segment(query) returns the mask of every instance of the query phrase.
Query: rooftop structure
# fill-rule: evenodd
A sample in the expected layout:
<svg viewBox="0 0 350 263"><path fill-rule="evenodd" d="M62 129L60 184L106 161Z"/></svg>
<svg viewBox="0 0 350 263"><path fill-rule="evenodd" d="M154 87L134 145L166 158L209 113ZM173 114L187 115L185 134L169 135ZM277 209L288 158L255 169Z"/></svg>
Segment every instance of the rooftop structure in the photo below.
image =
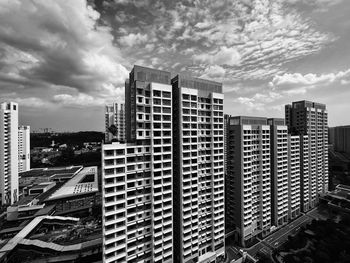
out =
<svg viewBox="0 0 350 263"><path fill-rule="evenodd" d="M52 177L57 176L58 178L58 175L63 176L73 177L73 175L77 173L84 168L81 166L70 166L68 167L64 167L44 168L34 168L30 170L19 174L20 178L33 177L38 177L42 176L47 177Z"/></svg>
<svg viewBox="0 0 350 263"><path fill-rule="evenodd" d="M91 257L97 256L97 258L101 258L101 245L100 228L92 225L89 230L89 236L85 236L83 229L89 229L88 225L83 225L80 218L55 216L37 216L17 234L4 245L0 250L0 262L14 262L13 259L19 260L22 256L23 259L28 257L33 260L42 259L55 262L65 260L72 262L80 258ZM69 234L69 240L65 241L63 237ZM42 251L47 252L44 256ZM54 225L58 228L56 232ZM19 253L18 248L21 252Z"/></svg>
<svg viewBox="0 0 350 263"><path fill-rule="evenodd" d="M85 167L77 174L68 181L66 183L50 196L46 199L50 200L62 198L74 195L79 195L88 193L97 192L98 191L97 168L98 167ZM90 179L92 180L84 181L84 179L89 175L93 175L94 176Z"/></svg>
<svg viewBox="0 0 350 263"><path fill-rule="evenodd" d="M39 214L44 214L46 211L51 213L51 209L45 209L48 207L54 206L56 214L68 214L73 211L78 211L88 209L97 202L98 184L97 171L97 167L92 167L72 166L74 167L46 169L36 169L24 173L24 178L21 178L23 186L23 191L20 200L7 208L7 220L25 220L30 219Z"/></svg>

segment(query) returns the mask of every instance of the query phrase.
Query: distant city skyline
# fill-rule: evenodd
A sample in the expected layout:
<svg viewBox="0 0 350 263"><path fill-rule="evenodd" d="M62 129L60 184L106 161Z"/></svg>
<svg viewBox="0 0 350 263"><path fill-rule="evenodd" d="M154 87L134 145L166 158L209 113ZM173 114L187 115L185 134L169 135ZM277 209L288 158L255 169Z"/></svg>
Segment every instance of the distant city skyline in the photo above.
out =
<svg viewBox="0 0 350 263"><path fill-rule="evenodd" d="M189 72L192 76L215 80L223 83L225 97L224 112L231 115L241 115L283 117L283 106L290 101L309 100L327 104L330 126L349 125L347 113L350 109L348 99L350 95L350 53L348 49L350 38L350 2L343 0L279 0L189 1L138 1L118 0L111 2L100 0L93 1L79 0L61 1L41 0L37 1L0 1L0 101L14 101L20 105L20 124L31 126L33 131L47 126L57 131L104 130L104 104L124 101L124 80L134 64L170 71L176 73Z"/></svg>

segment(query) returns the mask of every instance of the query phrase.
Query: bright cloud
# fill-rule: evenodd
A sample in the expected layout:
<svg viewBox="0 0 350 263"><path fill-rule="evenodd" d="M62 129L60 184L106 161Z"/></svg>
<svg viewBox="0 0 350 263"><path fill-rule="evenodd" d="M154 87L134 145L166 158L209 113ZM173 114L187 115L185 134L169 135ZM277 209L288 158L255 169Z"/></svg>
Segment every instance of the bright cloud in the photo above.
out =
<svg viewBox="0 0 350 263"><path fill-rule="evenodd" d="M337 34L331 27L320 26L314 18L322 11L334 9L345 0L225 0L181 1L159 0L150 1L126 0L105 1L85 0L0 1L0 98L15 100L29 108L38 109L43 106L68 111L70 107L79 117L86 107L86 119L93 110L97 120L105 103L124 100L124 82L132 65L137 64L167 70L176 73L184 71L196 77L202 77L223 82L229 110L253 109L265 112L283 102L284 97L290 100L302 96L315 96L315 91L334 84L340 90L344 91L350 83L349 70L337 72L315 65L306 65L309 58L319 57L324 50L329 50L340 41L350 40ZM339 25L335 26L339 32L349 26L349 21L345 21L346 14L338 17ZM306 73L315 66L315 72L331 72L322 74ZM343 61L336 69L348 64ZM304 63L305 68L297 67Z"/></svg>
<svg viewBox="0 0 350 263"><path fill-rule="evenodd" d="M228 48L224 46L225 47L221 47L218 51L213 54L202 54L196 55L195 54L194 59L199 61L202 62L213 65L225 65L234 66L239 64L240 62L240 55L236 48Z"/></svg>
<svg viewBox="0 0 350 263"><path fill-rule="evenodd" d="M345 81L350 80L350 69L347 70L334 73L323 74L319 75L311 73L307 74L295 73L287 73L282 75L278 75L274 77L272 81L268 84L272 87L286 85L301 85L308 86L315 85L328 84L332 83L336 81Z"/></svg>
<svg viewBox="0 0 350 263"><path fill-rule="evenodd" d="M53 101L66 106L82 107L95 106L103 106L105 102L104 100L99 98L95 98L89 95L80 93L78 95L62 94L55 95L53 98Z"/></svg>
<svg viewBox="0 0 350 263"><path fill-rule="evenodd" d="M88 94L96 96L97 101L102 92L109 92L112 88L103 88L111 85L115 88L122 86L128 72L124 66L125 62L118 48L114 45L110 27L99 25L100 13L96 11L83 0L57 1L39 0L37 1L0 1L0 51L6 59L1 59L2 76L0 74L0 81L6 89L17 88L19 84L32 89L31 96L35 95L39 98L54 86L60 86L72 88L83 94ZM41 88L41 93L37 88Z"/></svg>

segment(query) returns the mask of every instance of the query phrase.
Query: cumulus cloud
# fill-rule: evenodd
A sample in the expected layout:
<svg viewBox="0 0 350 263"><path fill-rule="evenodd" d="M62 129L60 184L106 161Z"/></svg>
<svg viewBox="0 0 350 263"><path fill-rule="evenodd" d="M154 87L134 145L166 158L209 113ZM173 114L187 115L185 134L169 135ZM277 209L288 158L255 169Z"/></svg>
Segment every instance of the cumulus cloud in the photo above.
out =
<svg viewBox="0 0 350 263"><path fill-rule="evenodd" d="M109 93L111 84L116 89L123 84L128 72L124 66L125 62L119 50L113 43L112 28L99 24L100 13L96 11L83 0L58 1L48 0L39 0L35 1L0 1L0 51L5 59L1 59L2 74L0 76L0 80L5 86L15 88L22 84L26 90L33 89L32 96L37 96L38 100L43 98L44 93L56 86L69 87L83 94L90 94L99 98L102 94ZM42 92L37 92L40 86Z"/></svg>
<svg viewBox="0 0 350 263"><path fill-rule="evenodd" d="M218 78L222 78L224 77L226 72L224 68L218 65L212 65L214 66L210 66L204 70L203 75L200 77L205 78L212 78L216 79Z"/></svg>
<svg viewBox="0 0 350 263"><path fill-rule="evenodd" d="M212 54L205 54L194 55L194 59L199 61L202 62L206 62L207 64L216 65L227 65L231 66L238 65L240 61L240 55L236 48L232 47L233 48L228 48L224 46L223 46L216 52Z"/></svg>
<svg viewBox="0 0 350 263"><path fill-rule="evenodd" d="M340 71L336 73L330 73L317 75L312 73L305 74L297 73L286 73L282 75L276 75L269 84L272 87L287 85L292 86L306 86L323 85L332 83L336 81L340 81L342 82L350 80L350 69L344 71Z"/></svg>
<svg viewBox="0 0 350 263"><path fill-rule="evenodd" d="M275 106L274 103L278 100L282 98L281 94L271 91L267 91L264 93L257 93L250 97L239 97L234 99L233 101L240 104L244 106L245 110L246 110L250 113L254 113L255 114L259 113L259 115L267 109Z"/></svg>
<svg viewBox="0 0 350 263"><path fill-rule="evenodd" d="M322 26L316 28L313 19L300 11L300 6L307 5L317 8L325 8L342 0L237 0L169 1L157 0L151 1L125 0L105 1L92 7L84 0L71 0L61 1L47 0L25 1L0 1L0 92L18 91L18 95L10 97L21 99L24 104L38 105L80 107L86 106L98 108L106 102L123 99L123 85L132 64L138 64L175 71L186 71L195 76L213 79L224 82L224 90L235 94L237 104L259 107L275 103L281 95L295 96L303 94L319 84L337 82L344 87L349 83L348 72L329 74L315 74L287 73L288 66L305 57L320 52L324 46L338 39L329 32L324 31ZM262 87L247 91L249 87L258 87ZM94 0L87 0L93 5Z"/></svg>
<svg viewBox="0 0 350 263"><path fill-rule="evenodd" d="M20 107L39 108L43 109L44 108L52 107L52 106L49 102L39 98L35 97L25 97L27 98L13 97L15 98L10 98L10 100L18 103Z"/></svg>
<svg viewBox="0 0 350 263"><path fill-rule="evenodd" d="M76 95L64 94L60 94L56 95L53 97L53 101L66 106L83 107L96 106L100 106L104 105L105 101L104 100L100 98L96 98L86 94L80 93Z"/></svg>
<svg viewBox="0 0 350 263"><path fill-rule="evenodd" d="M223 0L211 1L207 0L187 2L179 1L163 1L157 0L152 3L152 8L144 12L144 5L140 8L135 7L128 12L124 9L126 17L137 15L138 23L117 23L116 39L121 43L127 39L134 40L123 44L122 51L133 61L142 61L146 64L152 64L151 58L155 56L159 57L159 65L170 69L173 64L180 63L188 68L198 65L197 69L191 71L195 76L200 76L211 66L225 67L227 80L267 79L274 75L285 73L284 64L318 52L327 44L335 40L335 37L328 33L316 30L311 20L299 13L297 8L287 4L284 0L269 1L265 0L245 1L236 0L230 1ZM145 34L148 38L147 45L153 49L135 49L133 45L139 43L143 44ZM116 10L120 7L117 5Z"/></svg>
<svg viewBox="0 0 350 263"><path fill-rule="evenodd" d="M131 47L134 46L147 42L148 38L147 35L138 33L137 34L131 33L129 34L124 36L119 39L119 42L123 45Z"/></svg>

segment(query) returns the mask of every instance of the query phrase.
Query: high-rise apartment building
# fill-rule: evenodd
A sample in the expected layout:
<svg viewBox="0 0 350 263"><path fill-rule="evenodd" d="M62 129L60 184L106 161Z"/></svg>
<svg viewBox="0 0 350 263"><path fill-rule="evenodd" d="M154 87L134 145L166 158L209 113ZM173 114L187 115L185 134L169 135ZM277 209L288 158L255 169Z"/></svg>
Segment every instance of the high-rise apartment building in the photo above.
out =
<svg viewBox="0 0 350 263"><path fill-rule="evenodd" d="M227 144L227 133L229 121L229 118L233 116L226 114L224 114L224 172L226 177L227 171L227 153L228 149Z"/></svg>
<svg viewBox="0 0 350 263"><path fill-rule="evenodd" d="M104 262L213 262L224 257L224 159L223 106L222 83L193 78L184 77L179 75L171 79L170 72L135 66L129 75L125 90L126 144L115 142L103 145L103 222Z"/></svg>
<svg viewBox="0 0 350 263"><path fill-rule="evenodd" d="M103 185L103 256L104 262L161 262L168 263L173 262L173 207L172 200L173 196L172 143L172 94L171 77L169 72L135 66L129 75L130 78L125 87L126 96L126 120L127 144L115 143L103 145L102 157Z"/></svg>
<svg viewBox="0 0 350 263"><path fill-rule="evenodd" d="M220 258L224 259L224 240L225 236L224 229L224 131L223 101L224 97L221 83L195 78L189 78L179 75L172 79L173 93L173 137L174 153L173 157L174 173L174 262L215 262Z"/></svg>
<svg viewBox="0 0 350 263"><path fill-rule="evenodd" d="M287 122L289 133L292 135L300 135L301 161L301 187L301 208L303 212L305 212L314 207L318 202L318 195L328 191L328 116L325 105L319 103L307 101L299 101L285 106L286 124Z"/></svg>
<svg viewBox="0 0 350 263"><path fill-rule="evenodd" d="M333 145L334 150L338 152L342 152L350 154L350 125L346 126L340 126L329 128L329 143Z"/></svg>
<svg viewBox="0 0 350 263"><path fill-rule="evenodd" d="M270 126L266 118L238 116L240 117L230 117L228 122L227 137L227 179L226 184L229 184L228 202L226 214L228 223L229 221L232 225L229 229L235 229L236 237L237 241L244 246L248 244L254 237L258 236L262 237L266 235L270 232L271 224L271 137Z"/></svg>
<svg viewBox="0 0 350 263"><path fill-rule="evenodd" d="M18 173L30 170L30 126L20 126L18 129Z"/></svg>
<svg viewBox="0 0 350 263"><path fill-rule="evenodd" d="M5 102L0 105L0 184L1 204L12 204L17 201L18 197L18 104L13 102Z"/></svg>
<svg viewBox="0 0 350 263"><path fill-rule="evenodd" d="M228 133L228 129L229 119L232 115L224 114L224 171L225 181L224 186L225 184L225 200L228 200L231 194L228 192L232 191L233 187L234 186L229 185L230 179L229 181L227 170L227 163L228 149L229 151L228 144L228 139L227 137ZM230 220L226 215L225 218L225 233L229 233L234 230L233 226L234 225L228 221ZM225 215L226 213L229 209L229 202L225 201Z"/></svg>
<svg viewBox="0 0 350 263"><path fill-rule="evenodd" d="M299 216L301 211L300 206L301 202L300 201L301 197L300 193L301 193L300 185L301 177L301 151L300 136L294 136L288 135L288 218L291 220Z"/></svg>
<svg viewBox="0 0 350 263"><path fill-rule="evenodd" d="M105 141L108 142L112 141L113 139L117 141L124 142L125 142L125 104L123 103L113 103L105 106Z"/></svg>
<svg viewBox="0 0 350 263"><path fill-rule="evenodd" d="M288 167L288 134L287 127L285 123L284 119L268 119L268 123L270 126L270 133L271 155L271 206L272 224L277 227L281 226L287 223L289 218L289 205L288 198L289 194Z"/></svg>

